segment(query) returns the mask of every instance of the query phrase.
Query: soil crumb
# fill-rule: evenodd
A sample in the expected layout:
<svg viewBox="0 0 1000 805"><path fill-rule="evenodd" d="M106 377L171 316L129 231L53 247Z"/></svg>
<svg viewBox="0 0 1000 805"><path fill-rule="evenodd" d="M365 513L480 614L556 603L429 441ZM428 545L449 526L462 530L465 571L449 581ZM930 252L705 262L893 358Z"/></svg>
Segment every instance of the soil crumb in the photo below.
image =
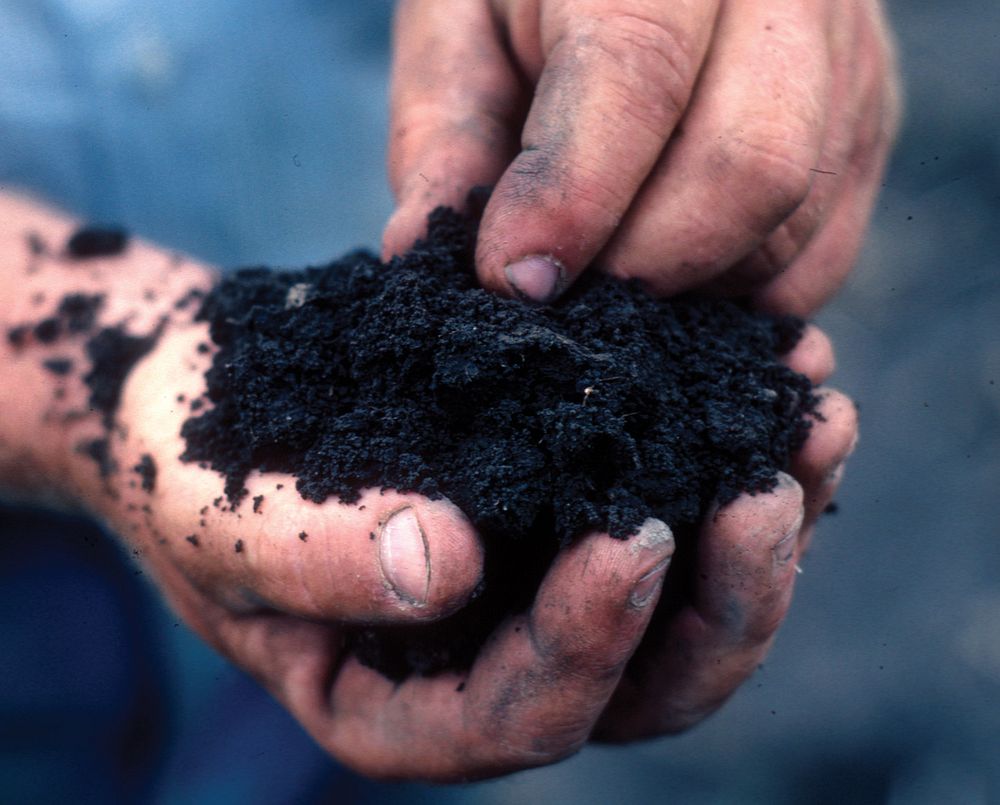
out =
<svg viewBox="0 0 1000 805"><path fill-rule="evenodd" d="M473 263L476 221L443 208L431 214L427 239L386 265L367 252L354 252L325 266L283 272L253 267L227 275L204 300L197 318L208 322L217 351L206 377L210 408L184 423L185 461L205 462L225 477L225 493L234 507L246 495L245 480L251 471L291 473L301 497L318 503L332 497L349 504L367 487L390 488L450 499L468 515L485 543L485 573L478 595L463 611L433 625L405 628L361 627L351 635L352 647L361 660L392 678L469 666L483 641L505 615L526 608L556 551L587 531L604 530L625 539L650 515L666 521L678 537L678 552L693 552L693 530L712 501L728 502L743 491L766 492L806 438L816 401L809 381L778 361L801 336L802 321L754 314L736 302L688 297L658 301L640 288L591 270L554 306L532 306L479 289Z"/></svg>
<svg viewBox="0 0 1000 805"><path fill-rule="evenodd" d="M112 256L120 254L126 247L128 240L128 236L125 230L117 227L111 227L90 225L79 229L67 240L65 252L71 257L78 259Z"/></svg>
<svg viewBox="0 0 1000 805"><path fill-rule="evenodd" d="M77 452L88 457L95 462L101 477L107 479L117 471L117 464L111 456L109 438L101 438L83 441L77 445Z"/></svg>
<svg viewBox="0 0 1000 805"><path fill-rule="evenodd" d="M30 253L34 256L41 256L45 254L47 250L46 243L39 233L32 231L28 231L25 236L25 241Z"/></svg>
<svg viewBox="0 0 1000 805"><path fill-rule="evenodd" d="M133 467L133 471L140 475L142 489L147 492L152 492L155 488L157 469L156 465L151 455L147 454L143 454L140 458L139 463Z"/></svg>
<svg viewBox="0 0 1000 805"><path fill-rule="evenodd" d="M93 327L105 298L101 295L91 295L75 293L64 296L53 315L47 317L33 324L20 324L8 330L7 337L10 344L18 349L27 343L29 334L40 344L52 344L66 334L74 335L89 332Z"/></svg>
<svg viewBox="0 0 1000 805"><path fill-rule="evenodd" d="M91 362L91 369L83 378L90 391L89 403L91 408L101 413L105 428L113 427L123 385L128 375L137 362L152 350L158 340L159 330L148 336L135 336L127 334L121 326L103 328L86 343L86 352Z"/></svg>
<svg viewBox="0 0 1000 805"><path fill-rule="evenodd" d="M51 373L57 376L66 376L72 372L74 364L72 359L66 358L51 358L43 361L43 367Z"/></svg>
<svg viewBox="0 0 1000 805"><path fill-rule="evenodd" d="M89 332L93 327L104 301L104 296L100 294L91 295L79 293L74 293L63 296L58 309L58 315L64 323L68 332L72 334Z"/></svg>

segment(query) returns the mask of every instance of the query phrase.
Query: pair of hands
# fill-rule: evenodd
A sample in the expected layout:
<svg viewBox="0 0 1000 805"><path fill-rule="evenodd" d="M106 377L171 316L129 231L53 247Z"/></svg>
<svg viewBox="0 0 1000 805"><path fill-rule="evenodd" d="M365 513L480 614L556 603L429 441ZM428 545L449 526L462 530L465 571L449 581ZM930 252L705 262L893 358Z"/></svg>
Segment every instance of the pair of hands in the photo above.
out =
<svg viewBox="0 0 1000 805"><path fill-rule="evenodd" d="M154 492L126 488L99 508L131 541L177 610L204 638L260 680L325 748L355 769L379 777L454 780L490 776L558 760L593 738L622 741L684 729L714 710L759 665L789 604L796 568L818 515L830 500L856 436L855 409L844 396L826 391L820 420L790 471L771 494L741 498L705 518L690 579L667 573L674 545L667 529L653 521L627 543L599 534L586 535L556 559L530 611L503 624L469 672L391 683L343 652L342 631L352 622L417 623L444 616L462 605L480 577L481 551L471 524L449 503L394 493L367 492L358 505L302 502L290 477L252 477L249 494L266 496L258 513L209 506L223 486L216 473L178 462L180 425L187 414L175 397L200 395L208 358L196 352L205 328L175 323L127 382L120 413L126 436L114 443L121 467L133 466L148 452L160 467ZM485 287L535 300L552 299L592 261L666 295L693 287L749 295L762 309L810 313L834 291L854 261L898 116L890 53L877 4L764 0L665 3L652 0L505 0L462 4L403 0L397 17L390 174L400 205L385 231L385 253L400 252L421 234L427 211L441 202L460 207L471 185L496 185L481 227L476 261ZM819 383L832 371L833 355L826 337L812 327L787 362ZM652 620L662 590L686 592Z"/></svg>
<svg viewBox="0 0 1000 805"><path fill-rule="evenodd" d="M838 392L824 391L820 419L790 471L772 493L742 497L706 517L689 580L668 571L675 544L667 527L652 519L629 541L588 534L558 556L529 611L504 622L468 672L410 678L398 686L360 663L343 648L343 628L355 623L420 623L446 615L462 605L480 577L482 554L473 528L452 504L394 492L367 491L356 504L303 502L291 477L272 474L251 476L248 497L264 496L256 511L248 502L234 511L211 505L224 481L212 471L179 462L181 424L190 412L177 398L194 399L204 390L203 375L210 357L197 352L206 335L204 324L174 324L130 377L124 391L113 452L121 467L135 466L148 453L158 468L154 490L119 484L117 498L103 497L102 514L123 535L176 610L204 639L259 680L328 752L358 771L377 777L447 781L475 779L553 762L578 750L589 739L626 741L685 729L716 709L761 662L789 605L798 561L819 515L831 499L856 436L855 407ZM786 361L819 383L833 370L829 341L811 327ZM675 600L652 618L662 591Z"/></svg>

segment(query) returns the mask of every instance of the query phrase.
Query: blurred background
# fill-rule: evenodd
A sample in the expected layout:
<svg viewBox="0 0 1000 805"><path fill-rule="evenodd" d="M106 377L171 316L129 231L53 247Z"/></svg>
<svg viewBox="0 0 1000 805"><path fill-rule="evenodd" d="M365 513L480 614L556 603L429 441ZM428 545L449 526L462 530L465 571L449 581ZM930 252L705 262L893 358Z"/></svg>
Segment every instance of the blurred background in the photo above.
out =
<svg viewBox="0 0 1000 805"><path fill-rule="evenodd" d="M833 381L862 405L862 438L839 498L841 512L823 523L799 581L793 610L767 663L721 712L689 734L624 748L589 748L562 765L454 789L371 783L340 769L250 680L212 653L169 613L108 537L86 521L0 507L0 802L311 803L606 803L652 801L687 803L1000 803L1000 4L986 0L895 0L888 4L900 45L908 99L905 124L861 263L845 291L819 318L839 348L839 370ZM89 219L120 223L153 240L225 265L320 262L357 245L376 246L391 205L383 170L390 1L174 0L3 0L0 4L0 185L25 188Z"/></svg>

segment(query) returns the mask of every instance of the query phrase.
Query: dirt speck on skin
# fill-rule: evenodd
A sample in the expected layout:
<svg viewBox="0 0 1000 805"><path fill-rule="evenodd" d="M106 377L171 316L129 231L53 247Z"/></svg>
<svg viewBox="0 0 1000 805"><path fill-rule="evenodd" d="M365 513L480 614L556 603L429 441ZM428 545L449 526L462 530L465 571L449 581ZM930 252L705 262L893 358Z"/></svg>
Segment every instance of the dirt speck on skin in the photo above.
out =
<svg viewBox="0 0 1000 805"><path fill-rule="evenodd" d="M133 467L133 471L140 475L142 488L145 492L152 492L155 488L157 470L156 465L151 455L147 454L143 454L140 459L139 463Z"/></svg>
<svg viewBox="0 0 1000 805"><path fill-rule="evenodd" d="M147 336L136 336L126 333L122 326L103 328L86 343L86 353L91 362L91 369L84 377L84 381L90 390L89 403L93 409L100 412L105 426L110 429L113 425L124 383L135 364L152 350L159 338L159 330Z"/></svg>
<svg viewBox="0 0 1000 805"><path fill-rule="evenodd" d="M49 372L57 376L65 376L71 373L74 365L73 360L68 358L50 358L43 361L42 365Z"/></svg>
<svg viewBox="0 0 1000 805"><path fill-rule="evenodd" d="M49 317L37 323L34 327L32 332L35 338L39 343L46 344L54 343L63 333L62 323L58 317Z"/></svg>
<svg viewBox="0 0 1000 805"><path fill-rule="evenodd" d="M174 307L177 310L184 310L192 304L192 303L201 301L204 296L204 292L198 288L193 288L189 290L175 302Z"/></svg>
<svg viewBox="0 0 1000 805"><path fill-rule="evenodd" d="M12 346L24 347L30 334L40 344L52 344L65 335L74 335L90 331L95 323L97 315L104 301L104 296L74 293L64 296L59 305L53 314L33 324L20 324L8 330L7 337Z"/></svg>
<svg viewBox="0 0 1000 805"><path fill-rule="evenodd" d="M430 216L428 238L386 265L364 251L352 253L326 266L281 272L258 267L228 274L206 297L197 318L208 322L217 351L205 376L211 408L184 423L185 461L206 462L225 477L225 493L234 504L247 494L244 482L251 471L292 473L303 499L356 502L363 488L390 488L453 501L472 520L485 545L485 576L474 600L457 614L426 627L358 627L350 639L359 658L392 678L469 666L485 638L503 618L530 605L540 580L558 549L595 528L625 539L649 516L664 520L678 537L678 557L691 553L696 525L713 501L729 502L742 491L767 492L806 437L816 401L809 381L778 361L801 337L801 321L756 315L733 301L694 298L653 299L636 283L622 283L594 270L586 273L554 306L532 306L479 289L473 265L476 221L441 208Z"/></svg>
<svg viewBox="0 0 1000 805"><path fill-rule="evenodd" d="M115 256L121 253L125 248L128 242L128 235L122 228L91 225L80 228L68 239L65 250L67 255L76 259L85 259L98 257Z"/></svg>
<svg viewBox="0 0 1000 805"><path fill-rule="evenodd" d="M86 440L77 444L76 448L77 452L93 460L97 466L100 476L106 479L117 471L117 464L111 456L109 438L101 438Z"/></svg>
<svg viewBox="0 0 1000 805"><path fill-rule="evenodd" d="M45 242L39 233L30 230L25 236L25 242L30 253L34 256L43 256L47 251L47 247Z"/></svg>

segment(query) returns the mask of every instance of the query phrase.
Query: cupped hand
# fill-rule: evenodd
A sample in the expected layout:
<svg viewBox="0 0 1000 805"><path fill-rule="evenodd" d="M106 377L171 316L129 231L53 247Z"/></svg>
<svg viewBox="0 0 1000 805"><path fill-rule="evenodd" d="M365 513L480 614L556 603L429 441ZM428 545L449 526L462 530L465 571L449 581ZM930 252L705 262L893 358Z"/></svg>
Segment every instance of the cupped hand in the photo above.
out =
<svg viewBox="0 0 1000 805"><path fill-rule="evenodd" d="M172 325L154 352L135 368L125 387L113 452L121 467L133 467L147 454L156 466L155 487L147 492L138 473L102 504L104 516L124 535L182 617L213 646L257 678L328 752L356 770L380 778L450 781L483 778L556 761L578 751L589 739L626 740L682 729L709 714L758 665L786 609L804 539L832 494L855 433L853 408L840 394L826 394L823 413L792 471L771 494L744 497L710 515L700 537L694 581L668 572L675 545L669 527L652 519L629 541L588 534L558 556L529 611L510 618L492 636L470 670L392 682L359 662L345 647L344 627L361 623L418 623L444 616L462 605L479 580L483 560L474 528L452 504L391 492L366 491L356 504L302 501L291 477L272 474L251 476L245 501L234 509L221 499L223 479L213 471L177 460L184 447L178 434L191 402L202 393L208 357L197 350L206 335L203 325ZM820 381L833 367L826 337L813 327L788 362ZM663 584L685 590L683 603L653 617Z"/></svg>
<svg viewBox="0 0 1000 805"><path fill-rule="evenodd" d="M791 464L790 474L780 473L775 489L768 494L743 495L724 507L715 507L703 522L686 577L676 579L678 592L655 616L593 733L596 740L619 742L678 732L697 724L721 706L764 660L790 604L797 572L818 520L833 499L847 461L857 442L857 411L852 401L837 391L819 387L821 402L808 439ZM787 364L819 384L833 371L833 353L825 334L811 325L797 347L786 358Z"/></svg>
<svg viewBox="0 0 1000 805"><path fill-rule="evenodd" d="M403 0L396 18L389 175L399 205L384 234L384 254L400 253L422 234L427 212L439 203L461 207L473 185L495 185L478 234L477 269L485 287L544 302L559 294L592 262L621 277L640 277L655 293L670 294L694 288L751 296L759 307L806 316L837 290L856 258L898 122L900 104L893 53L878 0L790 3L779 0L716 0L670 3L659 0L500 0L473 3Z"/></svg>
<svg viewBox="0 0 1000 805"><path fill-rule="evenodd" d="M300 498L292 476L256 473L247 482L247 495L234 509L223 496L223 478L211 469L178 460L185 446L179 434L192 402L204 393L204 373L212 356L198 347L209 339L204 325L174 322L126 381L111 450L118 467L113 495L98 496L100 513L120 533L174 608L206 641L261 682L326 750L356 771L380 778L454 780L490 776L552 761L581 746L614 687L619 670L640 638L653 608L674 547L670 530L654 520L629 544L598 534L587 536L557 558L530 613L512 618L495 633L470 670L396 683L360 663L345 646L345 627L360 624L416 624L445 616L465 603L483 572L481 546L468 520L449 502L389 491L367 490L353 505L330 500L318 505ZM143 487L139 465L156 467L152 491Z"/></svg>

